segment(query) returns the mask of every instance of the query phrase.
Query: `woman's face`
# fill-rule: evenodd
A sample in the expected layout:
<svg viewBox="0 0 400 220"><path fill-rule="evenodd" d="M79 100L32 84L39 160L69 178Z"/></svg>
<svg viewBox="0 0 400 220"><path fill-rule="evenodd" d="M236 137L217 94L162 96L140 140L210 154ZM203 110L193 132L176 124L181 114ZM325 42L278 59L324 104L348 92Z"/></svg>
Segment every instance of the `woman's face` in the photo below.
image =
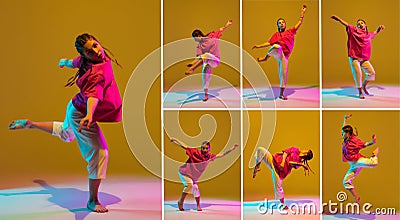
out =
<svg viewBox="0 0 400 220"><path fill-rule="evenodd" d="M84 56L90 60L94 63L100 63L104 61L105 59L105 54L104 50L100 44L96 41L92 39L90 39L84 44L83 48L83 52Z"/></svg>
<svg viewBox="0 0 400 220"><path fill-rule="evenodd" d="M350 136L350 132L344 132L344 136L347 140Z"/></svg>
<svg viewBox="0 0 400 220"><path fill-rule="evenodd" d="M278 24L278 29L282 31L284 31L286 28L286 24L285 20L281 19L279 21L278 19L277 26Z"/></svg>
<svg viewBox="0 0 400 220"><path fill-rule="evenodd" d="M208 144L205 144L201 146L201 150L202 154L209 154L210 150L210 148Z"/></svg>
<svg viewBox="0 0 400 220"><path fill-rule="evenodd" d="M366 30L366 23L364 21L360 20L358 21L357 22L357 27L363 30Z"/></svg>

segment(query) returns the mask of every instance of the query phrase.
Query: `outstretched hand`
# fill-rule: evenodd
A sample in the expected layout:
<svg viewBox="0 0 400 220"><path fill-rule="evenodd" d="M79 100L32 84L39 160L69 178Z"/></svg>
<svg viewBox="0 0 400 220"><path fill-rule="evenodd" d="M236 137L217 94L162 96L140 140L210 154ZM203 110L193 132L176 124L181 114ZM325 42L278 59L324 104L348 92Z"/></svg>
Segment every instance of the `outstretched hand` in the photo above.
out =
<svg viewBox="0 0 400 220"><path fill-rule="evenodd" d="M306 11L307 7L308 6L304 5L302 7L302 14L303 16Z"/></svg>
<svg viewBox="0 0 400 220"><path fill-rule="evenodd" d="M350 118L352 115L353 114L347 114L343 117L346 119Z"/></svg>
<svg viewBox="0 0 400 220"><path fill-rule="evenodd" d="M62 68L66 65L65 63L66 59L62 58L62 60L61 58L58 65L61 69Z"/></svg>
<svg viewBox="0 0 400 220"><path fill-rule="evenodd" d="M372 141L375 145L376 141L376 135L374 133L372 136Z"/></svg>
<svg viewBox="0 0 400 220"><path fill-rule="evenodd" d="M332 15L330 18L334 20L339 21L339 17L335 16L337 15Z"/></svg>

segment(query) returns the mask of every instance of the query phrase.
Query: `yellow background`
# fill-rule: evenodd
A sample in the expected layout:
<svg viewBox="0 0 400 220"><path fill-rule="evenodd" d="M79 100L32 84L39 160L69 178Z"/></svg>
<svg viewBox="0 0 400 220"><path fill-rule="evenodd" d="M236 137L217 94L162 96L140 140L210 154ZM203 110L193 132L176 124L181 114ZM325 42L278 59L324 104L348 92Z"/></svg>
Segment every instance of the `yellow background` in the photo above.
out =
<svg viewBox="0 0 400 220"><path fill-rule="evenodd" d="M294 27L299 21L301 14L301 9L303 4L307 5L307 10L304 17L304 20L295 37L295 42L293 50L289 60L288 86L293 85L300 85L319 86L319 41L318 32L319 34L318 4L318 0L304 1L293 0L289 1L271 0L243 0L243 49L247 51L255 59L258 57L265 56L269 48L251 49L253 45L267 42L270 38L277 30L276 21L280 18L284 18L287 24L287 29ZM277 62L273 57L266 62L259 63L269 79L271 85L279 85L278 68ZM243 86L248 87L247 82ZM245 75L250 73L242 73Z"/></svg>
<svg viewBox="0 0 400 220"><path fill-rule="evenodd" d="M275 132L269 150L273 154L279 152L292 146L299 148L300 150L311 149L314 155L313 159L309 161L309 165L315 173L308 176L304 176L304 172L302 168L295 169L283 180L283 187L286 196L297 195L319 196L319 178L320 174L319 165L320 156L319 143L319 111L277 111ZM244 157L243 177L244 185L244 201L264 200L266 198L274 198L274 194L273 185L271 177L271 173L264 163L261 166L261 172L257 173L256 179L251 178L253 169L248 168L249 160L251 159L253 151L255 147L263 147L268 148L269 146L263 143L263 139L257 143L257 136L260 135L260 130L264 123L260 124L260 118L269 119L271 111L249 111L250 124L250 128L244 128L244 131L249 130L249 140L245 145L243 157ZM271 135L269 133L262 133L261 136Z"/></svg>
<svg viewBox="0 0 400 220"><path fill-rule="evenodd" d="M227 41L239 47L240 35L239 36L240 20L240 9L239 0L204 0L200 1L172 0L164 1L164 45L179 40L191 38L192 30L199 29L205 34L218 29L224 26L228 20L232 20L233 24L227 29L223 33L221 40ZM193 60L186 60L177 63L164 71L164 92L168 91L171 86L181 79L185 77L186 65ZM240 87L240 76L238 72L221 62L220 65L212 70L212 74L223 78L235 86ZM221 61L231 55L220 49ZM192 52L194 58L196 54L196 44L193 39L193 45ZM192 85L197 90L201 90L201 81L196 85ZM201 66L195 72L196 73L201 73ZM213 86L213 81L211 78L210 85ZM168 54L163 55L168 57Z"/></svg>
<svg viewBox="0 0 400 220"><path fill-rule="evenodd" d="M362 155L369 157L376 147L380 147L378 166L370 169L366 168L357 176L353 183L358 194L361 198L361 204L368 202L372 204L374 208L394 208L399 209L399 152L400 142L399 137L400 129L399 125L400 115L399 111L355 111L349 110L345 111L323 111L323 156L322 160L323 170L323 202L327 202L330 200L337 203L336 194L341 191L345 191L348 197L348 201L353 202L351 194L343 187L342 182L343 178L349 167L347 163L342 161L342 144L341 129L344 115L352 113L352 117L347 122L358 129L358 137L365 142L370 142L374 133L377 137L377 143L360 151Z"/></svg>
<svg viewBox="0 0 400 220"><path fill-rule="evenodd" d="M378 1L372 0L353 0L349 1L345 0L329 1L323 0L322 3L322 57L323 66L322 73L323 87L333 87L339 85L354 85L354 81L352 75L347 54L347 36L345 27L338 22L331 19L330 15L336 15L355 27L358 18L364 19L370 32L375 31L381 24L387 27L372 40L372 51L370 61L376 72L376 80L373 84L389 84L398 85L400 73L399 66L399 28L400 24L399 11L399 0L393 0Z"/></svg>
<svg viewBox="0 0 400 220"><path fill-rule="evenodd" d="M0 122L0 145L2 149L2 158L0 162L0 189L34 184L32 180L38 178L55 181L70 176L87 177L86 164L80 154L76 143L64 143L57 138L38 131L8 131L7 126L13 119L28 118L39 121L63 120L67 103L78 91L77 87L63 88L66 81L77 70L57 68L60 57L73 58L78 55L74 46L76 36L85 32L93 34L103 45L111 50L122 65L122 70L114 64L114 73L122 96L129 78L137 64L160 45L160 0L140 1L121 0L116 2L103 0L94 2L73 0L64 2L45 0L36 1L9 1L0 7L0 25L2 29L0 40L2 47L0 66L4 84L0 88L2 107ZM116 124L101 124L110 152L108 175L150 175L134 158L125 140L122 123ZM148 122L156 142L160 143L160 103L159 93L160 79L151 91L148 106L153 116Z"/></svg>
<svg viewBox="0 0 400 220"><path fill-rule="evenodd" d="M233 112L231 116L228 111L180 111L179 119L184 133L191 136L201 135L202 133L198 125L199 120L202 115L209 114L216 120L216 133L210 141L211 145L211 153L215 154L222 153L222 149L227 145L230 134L232 138L231 142L240 144L240 116L239 111ZM199 181L199 187L202 197L215 198L223 198L227 199L240 200L240 156L232 166L220 175L206 181ZM184 149L168 140L172 137L165 136L164 146L165 152L165 156L171 158L184 164L188 158ZM165 191L164 190L165 199L178 199L182 193L183 187L181 182L164 181ZM237 148L236 150L223 158L221 158L209 164L203 176L205 176L207 172L214 172L211 170L219 169L219 167L215 167L216 163L228 157L234 156L236 154L240 153L240 148ZM178 169L171 171L172 167L164 166L165 173L171 172L176 173L177 176ZM203 139L197 143L184 142L188 145L192 147L201 145ZM235 118L236 123L231 121L231 117ZM229 149L234 145L232 144L226 147ZM177 139L182 140L182 138L177 135ZM193 196L189 194L188 198L193 198ZM167 116L171 114L164 114ZM231 131L231 125L233 129Z"/></svg>

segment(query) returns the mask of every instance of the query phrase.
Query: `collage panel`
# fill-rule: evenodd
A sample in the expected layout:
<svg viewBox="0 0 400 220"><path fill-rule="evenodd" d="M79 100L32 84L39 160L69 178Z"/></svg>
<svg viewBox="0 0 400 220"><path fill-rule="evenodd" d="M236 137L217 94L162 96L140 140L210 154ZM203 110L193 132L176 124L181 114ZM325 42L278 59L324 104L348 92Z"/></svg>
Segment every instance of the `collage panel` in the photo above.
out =
<svg viewBox="0 0 400 220"><path fill-rule="evenodd" d="M0 21L4 31L0 38L3 43L1 64L6 83L1 88L3 107L0 125L2 156L0 163L0 219L162 219L162 182L159 176L154 175L142 165L140 159L135 158L130 147L151 146L157 149L158 164L153 161L157 173L161 173L161 143L160 126L161 104L160 94L161 82L160 77L145 87L141 80L142 87L146 89L146 94L136 93L133 97L135 104L131 102L126 103L124 92L134 69L148 54L160 47L160 3L154 0L138 3L127 0L90 2L73 0L62 3L58 1L40 0L36 1L2 1ZM106 82L95 89L104 90L104 98L99 98L90 126L85 120L80 130L79 125L86 113L78 99L85 89L84 85L93 85L95 79L87 76L98 76L100 80L102 72ZM122 108L133 106L133 122ZM132 130L125 132L121 116L132 126ZM86 70L90 66L91 72L81 72L76 82L73 78L81 67ZM148 113L137 112L146 108L152 109L152 118L148 117ZM141 132L147 132L147 138L134 136ZM146 24L137 19L138 16L147 17ZM142 122L147 130L135 126ZM137 29L148 34L138 36ZM153 64L161 65L159 57ZM125 140L131 134L134 141ZM70 81L72 86L64 86ZM131 42L146 42L141 44ZM93 56L94 51L99 56Z"/></svg>
<svg viewBox="0 0 400 220"><path fill-rule="evenodd" d="M399 14L400 10L399 0L388 0L383 3L372 0L360 0L348 1L344 0L332 1L322 0L322 56L323 66L322 70L323 108L400 108L400 66L398 65L400 58L399 32L400 24Z"/></svg>
<svg viewBox="0 0 400 220"><path fill-rule="evenodd" d="M323 189L322 197L324 205L324 214L323 219L398 219L400 205L399 188L400 170L398 157L400 153L399 127L400 114L399 110L384 110L380 111L364 110L325 110L323 114L323 155L322 159L323 171L322 185Z"/></svg>
<svg viewBox="0 0 400 220"><path fill-rule="evenodd" d="M223 0L219 1L207 0L201 2L201 4L207 6L206 13L200 12L194 5L182 0L169 0L164 2L163 33L164 44L163 59L164 68L163 77L163 88L164 108L240 108L240 14L240 0Z"/></svg>
<svg viewBox="0 0 400 220"><path fill-rule="evenodd" d="M164 207L165 219L193 219L197 218L206 219L240 219L241 211L241 174L240 157L241 153L240 140L240 111L222 111L186 110L184 111L164 111L165 126L164 143Z"/></svg>
<svg viewBox="0 0 400 220"><path fill-rule="evenodd" d="M319 0L303 1L253 0L243 0L243 100L247 108L269 108L276 105L277 108L319 108L320 103L319 78Z"/></svg>
<svg viewBox="0 0 400 220"><path fill-rule="evenodd" d="M245 144L243 155L243 219L319 219L320 201L320 166L319 111L279 111L253 110L244 112L243 125L243 140Z"/></svg>

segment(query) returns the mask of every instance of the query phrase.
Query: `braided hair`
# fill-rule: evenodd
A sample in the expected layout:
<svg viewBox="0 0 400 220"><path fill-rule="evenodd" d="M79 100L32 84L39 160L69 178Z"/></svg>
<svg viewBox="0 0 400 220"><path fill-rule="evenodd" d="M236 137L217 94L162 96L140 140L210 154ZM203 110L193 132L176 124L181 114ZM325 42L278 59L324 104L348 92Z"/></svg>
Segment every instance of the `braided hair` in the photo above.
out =
<svg viewBox="0 0 400 220"><path fill-rule="evenodd" d="M307 154L303 156L301 156L302 162L304 166L303 166L305 172L305 175L309 174L309 170L310 171L314 174L314 170L313 172L310 166L309 167L308 161L312 159L313 157L313 153L311 149L309 150L308 150ZM307 168L304 167L305 165Z"/></svg>
<svg viewBox="0 0 400 220"><path fill-rule="evenodd" d="M65 87L69 87L75 84L78 78L79 78L86 72L90 69L91 72L91 61L84 55L83 48L87 41L92 40L99 42L95 37L89 34L85 33L78 36L75 41L75 47L77 51L81 56L81 64L77 72L74 76L70 77L65 85ZM117 64L121 69L122 67L114 56L111 51L104 47L103 47L105 55L105 56L113 62ZM107 52L109 52L110 53L112 57L109 56Z"/></svg>

